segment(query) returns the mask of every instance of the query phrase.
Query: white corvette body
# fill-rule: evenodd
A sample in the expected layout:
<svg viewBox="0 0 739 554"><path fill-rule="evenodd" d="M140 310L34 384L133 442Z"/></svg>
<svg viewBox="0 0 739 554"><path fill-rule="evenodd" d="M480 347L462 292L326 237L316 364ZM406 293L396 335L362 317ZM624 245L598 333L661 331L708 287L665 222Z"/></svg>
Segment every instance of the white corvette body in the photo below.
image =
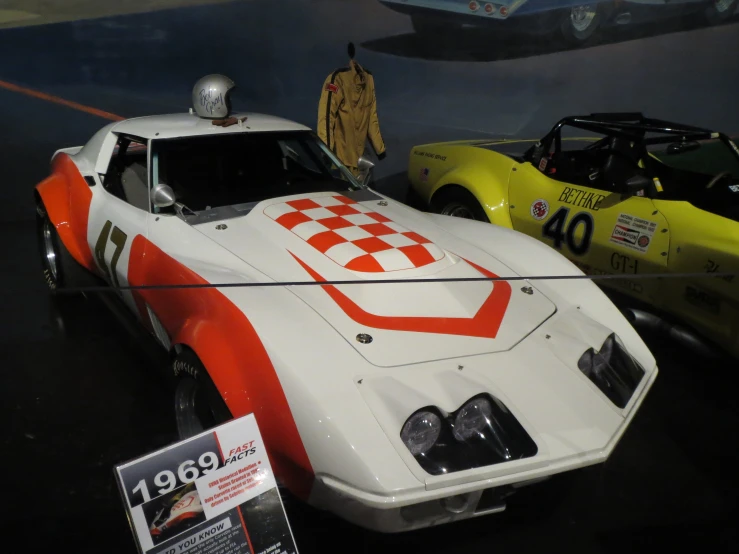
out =
<svg viewBox="0 0 739 554"><path fill-rule="evenodd" d="M460 278L582 275L581 271L551 248L514 231L472 221L421 213L350 180L335 179L323 187L262 195L256 200L196 208L175 213L157 210L148 200L153 181L159 183L166 163L172 181L175 160L159 144L242 136L252 139L294 133L315 140L308 128L277 118L248 113L245 123L221 128L189 114L137 118L107 125L83 147L56 152L51 176L35 189L67 250L79 264L116 286L354 281L360 284L263 286L121 290L122 299L167 349L189 348L196 353L234 416L255 413L277 477L301 498L360 525L386 532L402 531L504 510L500 492L565 471L601 462L610 455L658 374L655 360L637 334L597 286L588 280L437 281ZM493 402L500 426L496 446L447 442L415 457L400 436L404 423L417 411L431 408L446 425L468 400L482 395ZM597 352L612 333L643 373L618 406L578 365L586 352ZM137 140L145 165L134 184L144 187L142 197L130 185L123 199L108 186L122 136ZM435 281L403 283L407 279Z"/></svg>

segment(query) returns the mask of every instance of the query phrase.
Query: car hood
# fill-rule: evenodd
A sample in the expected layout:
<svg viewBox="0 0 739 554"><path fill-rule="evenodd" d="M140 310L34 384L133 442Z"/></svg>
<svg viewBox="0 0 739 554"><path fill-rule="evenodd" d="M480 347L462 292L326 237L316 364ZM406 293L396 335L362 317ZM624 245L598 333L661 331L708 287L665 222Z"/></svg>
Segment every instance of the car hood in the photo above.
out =
<svg viewBox="0 0 739 554"><path fill-rule="evenodd" d="M290 290L317 313L368 361L376 366L387 367L510 350L557 311L554 303L532 285L524 281L488 281L440 282L431 280L508 277L519 277L500 260L441 228L423 214L369 191L343 193L325 192L272 199L259 203L245 216L227 220L226 225L202 224L193 227L274 281L289 282L352 281L357 283L319 286L291 286ZM430 282L405 282L414 279Z"/></svg>

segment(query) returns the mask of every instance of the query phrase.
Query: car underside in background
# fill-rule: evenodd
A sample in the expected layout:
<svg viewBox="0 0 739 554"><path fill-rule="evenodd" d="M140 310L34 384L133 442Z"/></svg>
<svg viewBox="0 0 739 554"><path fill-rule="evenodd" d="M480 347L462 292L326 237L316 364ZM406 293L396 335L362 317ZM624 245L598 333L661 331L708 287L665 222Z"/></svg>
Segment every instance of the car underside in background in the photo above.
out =
<svg viewBox="0 0 739 554"><path fill-rule="evenodd" d="M593 37L600 28L642 23L656 19L684 15L700 18L708 24L720 23L729 19L735 14L739 0L685 0L681 1L659 0L598 0L585 4L577 1L565 0L497 0L493 2L460 0L378 0L383 4L393 10L410 16L416 32L430 38L465 27L497 29L511 29L524 34L556 34L567 42L574 45L583 44Z"/></svg>

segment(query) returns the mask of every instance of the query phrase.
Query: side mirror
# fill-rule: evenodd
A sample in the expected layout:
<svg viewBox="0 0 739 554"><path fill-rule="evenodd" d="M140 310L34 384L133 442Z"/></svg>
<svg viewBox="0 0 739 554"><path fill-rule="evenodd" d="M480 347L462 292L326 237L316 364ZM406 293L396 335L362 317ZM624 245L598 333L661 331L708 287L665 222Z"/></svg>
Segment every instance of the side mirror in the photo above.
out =
<svg viewBox="0 0 739 554"><path fill-rule="evenodd" d="M163 184L158 184L152 189L150 197L154 206L158 208L166 208L174 205L176 200L174 192L170 186Z"/></svg>
<svg viewBox="0 0 739 554"><path fill-rule="evenodd" d="M625 191L629 194L633 194L644 189L649 186L652 182L649 178L642 175L635 175L626 180L624 184Z"/></svg>
<svg viewBox="0 0 739 554"><path fill-rule="evenodd" d="M368 159L363 156L361 156L358 161L359 177L361 184L366 186L370 180L372 171L375 165L372 161Z"/></svg>

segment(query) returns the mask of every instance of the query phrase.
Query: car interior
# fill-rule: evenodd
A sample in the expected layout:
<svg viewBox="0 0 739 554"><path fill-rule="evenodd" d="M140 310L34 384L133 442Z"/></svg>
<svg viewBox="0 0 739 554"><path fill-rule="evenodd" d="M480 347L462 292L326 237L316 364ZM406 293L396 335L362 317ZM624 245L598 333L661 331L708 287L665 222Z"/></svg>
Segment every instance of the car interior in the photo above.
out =
<svg viewBox="0 0 739 554"><path fill-rule="evenodd" d="M126 137L122 137L113 153L108 171L103 180L103 185L106 190L115 196L137 208L148 211L150 206L148 183L147 142L139 142Z"/></svg>
<svg viewBox="0 0 739 554"><path fill-rule="evenodd" d="M612 192L627 193L627 181L637 182L637 178L646 185L636 195L668 200L689 202L696 207L735 220L739 209L739 194L728 187L737 182L735 169L736 163L731 156L727 157L727 171L711 174L708 169L703 173L681 168L678 164L669 163L670 157L664 155L665 150L661 149L658 156L651 155L641 138L631 139L616 135L604 137L581 149L550 152L542 171L552 179L571 184Z"/></svg>
<svg viewBox="0 0 739 554"><path fill-rule="evenodd" d="M272 133L246 134L158 141L154 151L158 162L158 183L169 185L173 190L178 201L194 212L225 206L256 202L270 198L326 190L344 191L351 185L340 179L321 158L320 151L310 134L283 135Z"/></svg>

